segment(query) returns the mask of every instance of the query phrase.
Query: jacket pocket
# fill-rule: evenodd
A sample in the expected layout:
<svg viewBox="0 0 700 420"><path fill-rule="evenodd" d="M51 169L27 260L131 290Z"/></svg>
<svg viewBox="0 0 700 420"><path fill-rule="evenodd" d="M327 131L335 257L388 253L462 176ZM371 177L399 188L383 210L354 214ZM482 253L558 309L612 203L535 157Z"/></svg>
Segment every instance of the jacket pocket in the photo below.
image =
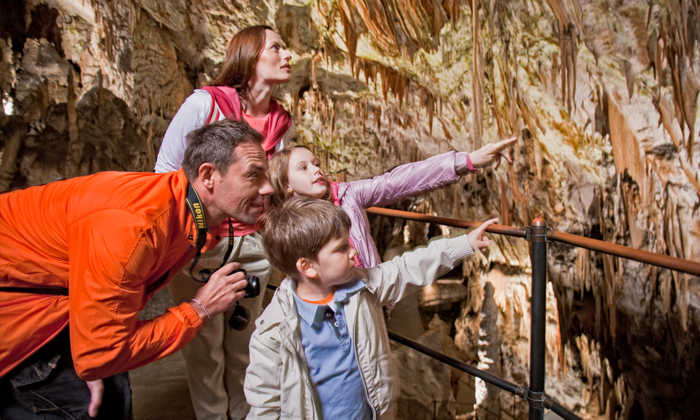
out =
<svg viewBox="0 0 700 420"><path fill-rule="evenodd" d="M9 374L8 378L14 389L24 403L35 413L53 413L56 418L64 418L72 420L89 418L87 411L90 400L90 392L85 382L79 378L71 366L56 354L51 356L34 358L31 363L27 363Z"/></svg>

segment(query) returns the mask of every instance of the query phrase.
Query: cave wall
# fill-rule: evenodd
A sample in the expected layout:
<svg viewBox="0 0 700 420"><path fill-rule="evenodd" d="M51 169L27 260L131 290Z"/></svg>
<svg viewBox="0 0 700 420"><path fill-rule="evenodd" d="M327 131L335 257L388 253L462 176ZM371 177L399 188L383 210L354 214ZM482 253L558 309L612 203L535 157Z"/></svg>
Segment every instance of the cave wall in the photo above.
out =
<svg viewBox="0 0 700 420"><path fill-rule="evenodd" d="M700 160L697 99L700 91L699 0L488 0L415 0L398 2L359 0L166 0L5 0L0 18L0 86L4 111L0 116L0 191L106 170L152 171L165 128L188 94L217 76L228 39L240 28L259 23L275 26L293 54L291 82L281 86L277 95L296 123L295 141L312 146L328 173L340 181L371 177L399 165L451 150L473 150L486 143L515 134L514 165L467 175L459 183L398 206L446 217L480 220L496 214L505 225L526 226L536 217L545 217L550 228L696 261L700 260ZM554 243L548 253L548 393L589 418L696 418L700 365L700 278ZM469 292L447 334L438 323L424 326L430 343L447 335L462 358L521 384L528 383L530 262L526 242L497 236L491 249L463 263L462 277ZM425 243L430 229L372 216L373 231L381 249ZM477 406L526 417L526 409L476 381ZM443 411L448 418L458 412L447 404ZM477 418L488 418L489 412L476 410Z"/></svg>

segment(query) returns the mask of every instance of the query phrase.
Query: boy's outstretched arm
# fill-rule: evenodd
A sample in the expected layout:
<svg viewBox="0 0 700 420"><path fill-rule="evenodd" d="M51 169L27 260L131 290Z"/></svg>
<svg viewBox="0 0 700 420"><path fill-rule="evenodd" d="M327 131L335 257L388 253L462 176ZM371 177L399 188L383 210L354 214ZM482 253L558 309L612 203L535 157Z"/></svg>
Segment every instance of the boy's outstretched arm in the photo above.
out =
<svg viewBox="0 0 700 420"><path fill-rule="evenodd" d="M254 333L251 338L249 347L250 357L250 362L246 372L244 390L247 402L251 407L247 419L279 419L281 414L281 385L280 381L282 364L279 353L262 343L258 334Z"/></svg>
<svg viewBox="0 0 700 420"><path fill-rule="evenodd" d="M426 247L420 247L370 269L357 269L358 276L364 277L367 287L378 299L381 306L396 302L408 295L417 291L421 288L430 285L435 280L451 270L462 259L474 253L474 248L485 249L490 243L490 239L484 236L485 229L498 220L492 219L485 222L467 235L463 235L455 238L435 240Z"/></svg>

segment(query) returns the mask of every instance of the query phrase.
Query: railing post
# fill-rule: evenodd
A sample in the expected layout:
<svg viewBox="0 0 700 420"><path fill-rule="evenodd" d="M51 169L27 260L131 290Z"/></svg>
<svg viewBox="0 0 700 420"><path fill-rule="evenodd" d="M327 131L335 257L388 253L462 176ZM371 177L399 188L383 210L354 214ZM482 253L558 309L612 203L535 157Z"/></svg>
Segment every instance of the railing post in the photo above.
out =
<svg viewBox="0 0 700 420"><path fill-rule="evenodd" d="M547 260L546 223L544 219L538 218L533 220L530 233L531 247L532 279L531 318L530 380L530 385L527 397L530 406L529 413L529 420L543 420L545 406L543 405L545 378L545 343L546 309Z"/></svg>

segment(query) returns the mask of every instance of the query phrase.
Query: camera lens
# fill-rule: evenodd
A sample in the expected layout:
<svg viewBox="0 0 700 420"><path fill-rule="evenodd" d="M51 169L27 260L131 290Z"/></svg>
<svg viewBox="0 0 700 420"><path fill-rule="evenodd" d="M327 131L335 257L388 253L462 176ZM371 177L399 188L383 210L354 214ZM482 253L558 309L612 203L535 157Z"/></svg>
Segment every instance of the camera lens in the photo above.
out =
<svg viewBox="0 0 700 420"><path fill-rule="evenodd" d="M250 298L257 297L260 293L260 282L258 277L254 276L247 276L245 279L247 280L247 284L245 288L246 293L244 298Z"/></svg>

